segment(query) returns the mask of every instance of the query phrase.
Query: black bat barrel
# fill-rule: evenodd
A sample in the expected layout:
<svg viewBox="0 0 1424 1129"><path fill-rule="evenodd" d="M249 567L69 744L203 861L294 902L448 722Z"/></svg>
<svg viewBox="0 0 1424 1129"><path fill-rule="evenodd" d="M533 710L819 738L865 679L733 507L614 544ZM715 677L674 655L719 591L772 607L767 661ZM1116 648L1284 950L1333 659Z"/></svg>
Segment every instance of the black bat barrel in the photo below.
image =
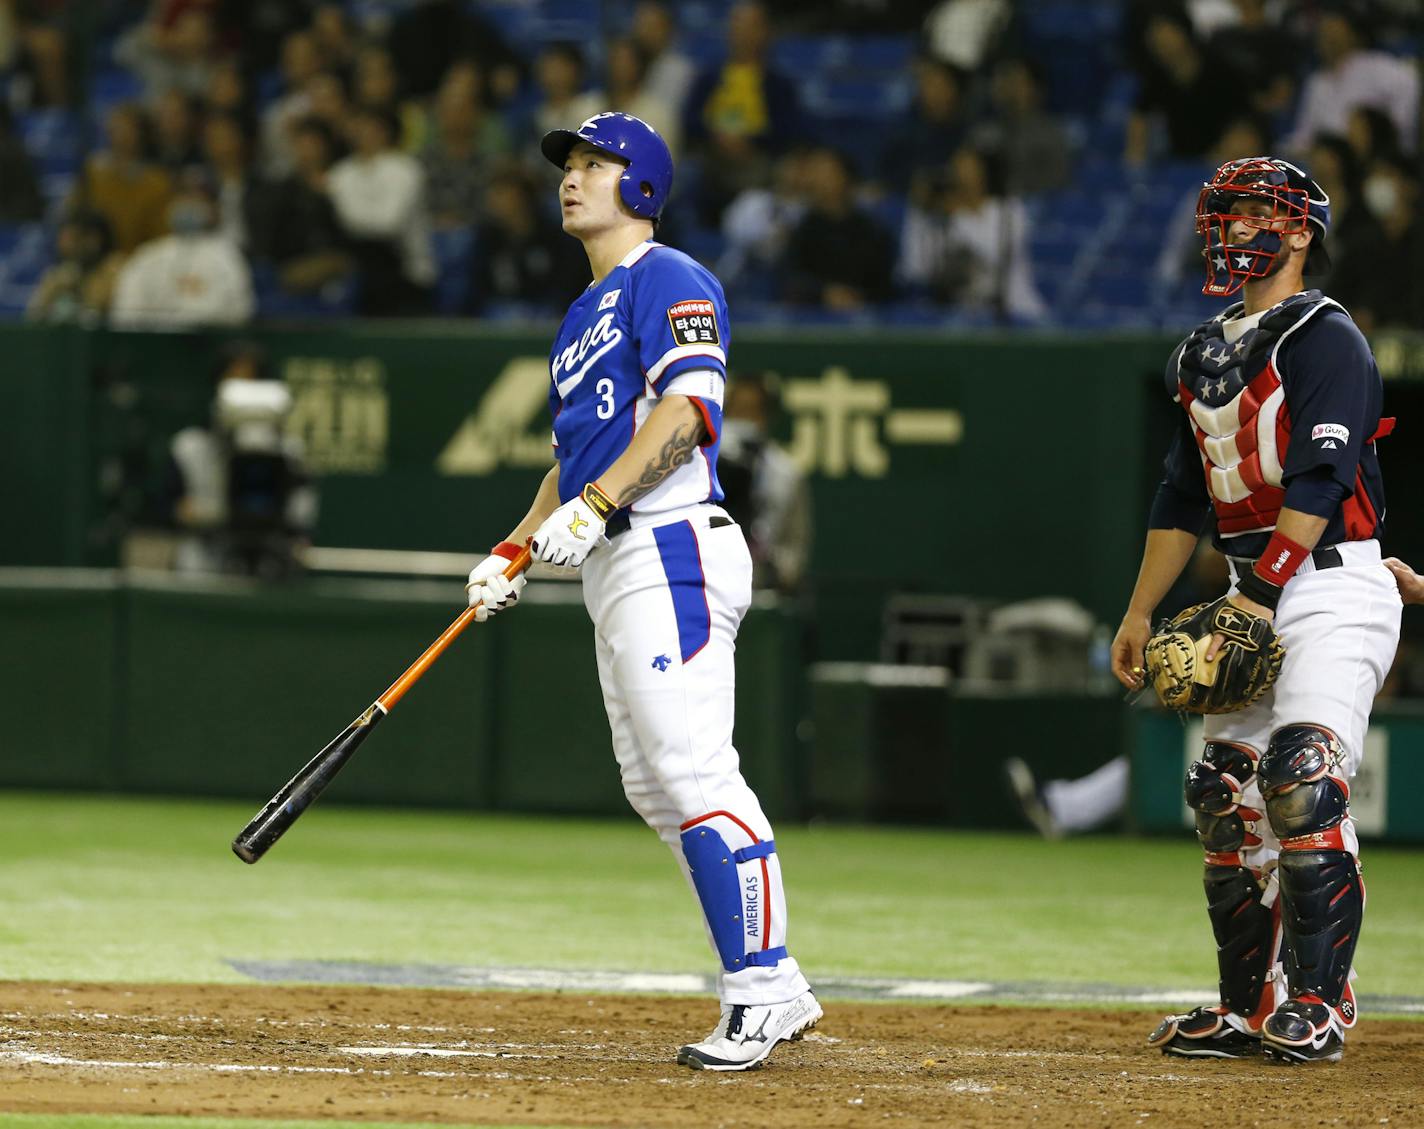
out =
<svg viewBox="0 0 1424 1129"><path fill-rule="evenodd" d="M230 846L239 859L249 864L257 862L329 785L385 713L380 704L373 704L299 771L237 835Z"/></svg>

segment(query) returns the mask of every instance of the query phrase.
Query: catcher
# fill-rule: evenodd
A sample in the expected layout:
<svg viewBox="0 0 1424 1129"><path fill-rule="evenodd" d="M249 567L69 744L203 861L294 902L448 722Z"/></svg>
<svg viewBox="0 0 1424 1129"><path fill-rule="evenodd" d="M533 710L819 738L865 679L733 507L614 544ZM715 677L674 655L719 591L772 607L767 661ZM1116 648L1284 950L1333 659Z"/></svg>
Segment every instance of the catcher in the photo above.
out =
<svg viewBox="0 0 1424 1129"><path fill-rule="evenodd" d="M1375 443L1394 423L1381 419L1382 383L1368 344L1343 308L1317 290L1304 290L1303 274L1328 267L1329 198L1303 170L1281 159L1249 158L1223 164L1200 194L1196 225L1205 242L1206 294L1243 298L1200 326L1171 354L1166 373L1168 393L1184 409L1153 504L1140 573L1112 649L1113 672L1129 689L1143 687L1145 673L1169 705L1205 714L1205 751L1188 771L1185 790L1205 853L1204 885L1219 967L1219 1002L1166 1018L1147 1041L1172 1056L1234 1058L1263 1054L1280 1063L1338 1059L1357 1014L1350 980L1365 903L1347 783L1360 764L1371 705L1394 658L1401 617L1401 600L1377 541L1385 506ZM1152 612L1185 566L1209 515L1215 518L1214 543L1228 559L1232 583L1226 596L1186 612L1150 641Z"/></svg>

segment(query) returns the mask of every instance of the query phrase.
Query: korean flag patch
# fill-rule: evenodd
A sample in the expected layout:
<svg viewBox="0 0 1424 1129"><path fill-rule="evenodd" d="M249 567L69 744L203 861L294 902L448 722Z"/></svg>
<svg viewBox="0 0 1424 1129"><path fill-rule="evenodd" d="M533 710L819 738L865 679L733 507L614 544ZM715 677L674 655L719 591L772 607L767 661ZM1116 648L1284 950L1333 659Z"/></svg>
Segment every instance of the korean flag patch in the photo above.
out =
<svg viewBox="0 0 1424 1129"><path fill-rule="evenodd" d="M702 344L721 345L713 301L703 299L693 299L679 302L670 307L667 313L673 336L678 345L684 346Z"/></svg>

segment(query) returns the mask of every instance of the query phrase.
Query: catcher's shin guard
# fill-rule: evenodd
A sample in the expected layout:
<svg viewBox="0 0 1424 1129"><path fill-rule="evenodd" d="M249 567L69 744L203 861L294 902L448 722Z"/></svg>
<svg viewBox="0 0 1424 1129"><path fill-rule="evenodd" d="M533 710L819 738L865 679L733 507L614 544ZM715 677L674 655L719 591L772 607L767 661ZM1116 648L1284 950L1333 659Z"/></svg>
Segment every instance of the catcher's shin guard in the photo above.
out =
<svg viewBox="0 0 1424 1129"><path fill-rule="evenodd" d="M1246 868L1206 865L1203 880L1209 915L1217 948L1220 999L1222 1004L1244 1020L1256 1032L1275 1006L1275 987L1269 975L1276 962L1280 943L1279 907L1262 903L1263 884L1254 872Z"/></svg>
<svg viewBox="0 0 1424 1129"><path fill-rule="evenodd" d="M1279 950L1279 911L1266 903L1261 875L1241 862L1240 851L1245 846L1258 846L1262 840L1250 830L1263 814L1241 806L1244 791L1256 772L1257 752L1247 745L1213 741L1206 744L1203 759L1189 766L1184 798L1196 810L1197 832L1206 854L1203 883L1217 951L1220 1003L1241 1019L1252 1032L1257 1031L1275 1004L1275 988L1269 977Z"/></svg>
<svg viewBox="0 0 1424 1129"><path fill-rule="evenodd" d="M1339 740L1328 729L1312 725L1291 725L1276 732L1260 765L1261 785L1271 825L1281 841L1279 880L1283 903L1284 950L1287 984L1291 997L1316 997L1331 1008L1340 1009L1345 1001L1351 1014L1343 1017L1348 1025L1353 1022L1353 1006L1348 993L1348 981L1365 905L1365 893L1355 854L1355 839L1348 818L1348 783L1338 773L1343 756Z"/></svg>

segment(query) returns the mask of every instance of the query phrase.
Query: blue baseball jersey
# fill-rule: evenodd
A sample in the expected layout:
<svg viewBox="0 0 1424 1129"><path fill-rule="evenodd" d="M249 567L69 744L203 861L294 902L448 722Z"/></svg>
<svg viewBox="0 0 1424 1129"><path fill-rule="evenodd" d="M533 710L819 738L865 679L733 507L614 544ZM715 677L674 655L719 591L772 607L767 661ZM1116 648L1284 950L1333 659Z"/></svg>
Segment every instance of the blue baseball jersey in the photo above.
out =
<svg viewBox="0 0 1424 1129"><path fill-rule="evenodd" d="M621 455L662 396L672 393L688 396L703 416L708 433L695 457L629 508L640 514L658 513L701 502L719 502L723 496L716 474L729 341L727 308L721 285L711 273L684 253L649 240L634 248L602 281L591 285L570 307L556 335L550 359L550 406L559 472L559 501L567 502L598 477Z"/></svg>

